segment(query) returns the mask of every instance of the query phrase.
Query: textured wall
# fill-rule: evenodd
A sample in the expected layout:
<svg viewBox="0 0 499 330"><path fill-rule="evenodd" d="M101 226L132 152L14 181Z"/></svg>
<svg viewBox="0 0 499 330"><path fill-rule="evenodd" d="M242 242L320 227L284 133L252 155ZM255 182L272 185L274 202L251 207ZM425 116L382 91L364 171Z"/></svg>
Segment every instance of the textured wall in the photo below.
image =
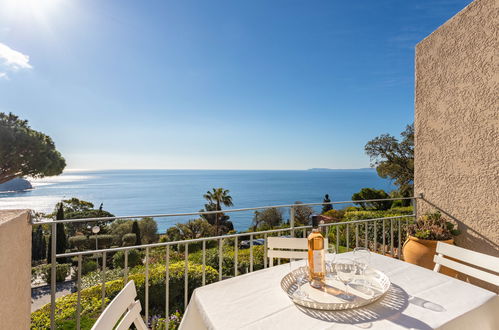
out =
<svg viewBox="0 0 499 330"><path fill-rule="evenodd" d="M29 211L24 210L9 210L5 211L0 211L0 311L1 329L29 329L30 321L31 293L30 285L31 281L31 228Z"/></svg>
<svg viewBox="0 0 499 330"><path fill-rule="evenodd" d="M499 0L476 0L419 43L416 48L415 150L415 194L423 193L426 200L445 211L457 221L463 234L457 237L457 245L499 257L499 31ZM419 202L418 211L423 212L431 209L429 203Z"/></svg>

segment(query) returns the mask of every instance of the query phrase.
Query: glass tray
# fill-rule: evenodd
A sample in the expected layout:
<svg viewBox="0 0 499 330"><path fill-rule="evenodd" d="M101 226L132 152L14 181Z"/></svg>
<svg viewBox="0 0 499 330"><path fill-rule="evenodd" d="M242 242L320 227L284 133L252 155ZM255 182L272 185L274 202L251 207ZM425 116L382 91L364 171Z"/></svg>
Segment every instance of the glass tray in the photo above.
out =
<svg viewBox="0 0 499 330"><path fill-rule="evenodd" d="M324 288L318 289L311 287L308 281L308 267L301 267L293 272L306 273L306 280L300 284L300 291L306 294L305 296L297 293L298 286L293 273L288 273L281 281L281 287L288 295L293 302L304 307L322 310L342 310L360 307L371 303L382 297L388 290L391 284L388 278L385 274L378 270L371 268L366 269L364 278L356 274L354 280L348 285L348 295L345 291L345 285L337 279L326 279Z"/></svg>

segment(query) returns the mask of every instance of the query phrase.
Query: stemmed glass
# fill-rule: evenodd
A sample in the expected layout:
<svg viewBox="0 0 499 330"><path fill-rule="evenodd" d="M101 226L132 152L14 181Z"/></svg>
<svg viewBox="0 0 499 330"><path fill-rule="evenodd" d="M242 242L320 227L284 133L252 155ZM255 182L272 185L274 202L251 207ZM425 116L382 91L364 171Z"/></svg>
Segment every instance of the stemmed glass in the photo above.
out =
<svg viewBox="0 0 499 330"><path fill-rule="evenodd" d="M334 263L336 256L336 249L334 244L330 243L326 246L325 262L326 266L326 277L331 279L335 276L334 269Z"/></svg>
<svg viewBox="0 0 499 330"><path fill-rule="evenodd" d="M356 272L356 267L354 261L350 259L342 258L344 259L340 259L335 263L335 267L337 275L339 279L345 286L345 292L348 296L348 284L354 279Z"/></svg>
<svg viewBox="0 0 499 330"><path fill-rule="evenodd" d="M308 297L307 293L301 290L301 286L305 281L308 275L307 271L301 268L304 267L307 269L308 262L307 259L290 259L290 269L295 279L297 287L297 289L294 294L300 298L304 298Z"/></svg>

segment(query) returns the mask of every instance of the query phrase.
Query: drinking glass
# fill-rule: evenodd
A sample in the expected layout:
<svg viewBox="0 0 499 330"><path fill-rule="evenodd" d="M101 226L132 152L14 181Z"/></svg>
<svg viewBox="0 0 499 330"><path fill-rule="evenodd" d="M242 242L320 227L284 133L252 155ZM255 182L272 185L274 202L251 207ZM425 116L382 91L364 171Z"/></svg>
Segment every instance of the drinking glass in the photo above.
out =
<svg viewBox="0 0 499 330"><path fill-rule="evenodd" d="M331 279L335 277L334 263L336 256L336 249L334 244L330 243L325 247L326 249L325 259L326 269L326 277Z"/></svg>
<svg viewBox="0 0 499 330"><path fill-rule="evenodd" d="M371 254L370 253L369 249L361 247L358 247L353 250L353 258L359 270L361 276L362 276L363 279L365 275L365 270L369 267Z"/></svg>
<svg viewBox="0 0 499 330"><path fill-rule="evenodd" d="M305 282L307 277L308 277L307 267L308 263L307 259L290 259L290 269L295 279L297 287L297 289L294 294L300 298L304 298L308 296L305 292L301 290L301 285ZM302 267L306 267L303 270Z"/></svg>
<svg viewBox="0 0 499 330"><path fill-rule="evenodd" d="M356 266L354 261L350 259L342 258L344 259L340 259L335 263L335 267L337 275L339 279L345 286L345 292L348 296L348 284L354 279L356 272Z"/></svg>
<svg viewBox="0 0 499 330"><path fill-rule="evenodd" d="M353 254L353 258L358 270L360 277L358 281L359 287L355 288L364 293L370 295L374 293L369 286L369 282L365 274L366 269L369 267L370 263L371 253L367 248L363 248L359 247L354 249Z"/></svg>

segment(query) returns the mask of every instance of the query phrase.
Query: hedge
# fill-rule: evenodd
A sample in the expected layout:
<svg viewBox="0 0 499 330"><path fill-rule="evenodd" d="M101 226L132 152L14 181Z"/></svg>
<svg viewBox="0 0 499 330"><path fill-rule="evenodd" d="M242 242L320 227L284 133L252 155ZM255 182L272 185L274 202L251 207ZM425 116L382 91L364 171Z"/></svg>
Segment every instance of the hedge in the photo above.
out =
<svg viewBox="0 0 499 330"><path fill-rule="evenodd" d="M149 297L150 315L164 315L165 303L165 265L157 264L150 266L149 279ZM170 274L169 291L169 305L170 313L177 310L183 311L184 279L184 261L170 264L169 270ZM82 318L96 320L101 311L101 293L102 287L100 285L81 290L81 314ZM76 319L76 309L77 293L73 293L56 299L56 312L55 314L56 324L58 328ZM45 329L50 327L50 304L48 304L31 314L31 329ZM189 270L188 275L188 292L190 297L194 289L202 285L202 265L194 264L189 262L188 266ZM141 301L142 306L145 306L144 300L145 292L145 273L133 274L129 276L129 280L134 280L137 289L138 297ZM106 282L106 304L117 295L124 285L123 279L119 279L110 282ZM218 279L218 272L211 267L207 266L205 271L207 284L214 282ZM93 322L86 322L81 329L88 329L92 326Z"/></svg>
<svg viewBox="0 0 499 330"><path fill-rule="evenodd" d="M234 248L231 246L223 246L222 273L225 276L234 276ZM243 274L249 272L250 264L250 249L238 249L238 274ZM260 245L261 246L253 246L253 270L264 269L264 246ZM207 265L217 270L219 269L219 261L218 248L212 248L206 250L205 260ZM198 264L202 264L202 251L198 251L192 254L189 254L189 261L194 262Z"/></svg>

